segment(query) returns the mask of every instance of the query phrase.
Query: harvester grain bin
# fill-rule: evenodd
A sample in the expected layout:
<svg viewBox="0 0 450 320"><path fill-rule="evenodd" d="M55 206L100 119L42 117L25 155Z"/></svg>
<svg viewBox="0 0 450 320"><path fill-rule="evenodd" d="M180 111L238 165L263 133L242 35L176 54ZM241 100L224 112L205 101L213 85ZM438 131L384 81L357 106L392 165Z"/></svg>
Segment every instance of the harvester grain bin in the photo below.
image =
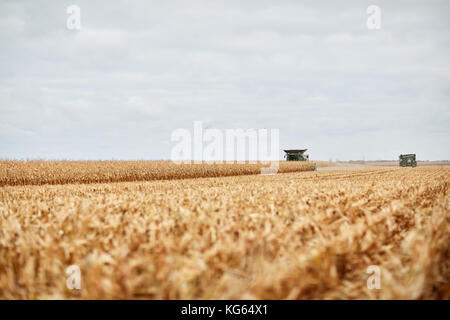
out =
<svg viewBox="0 0 450 320"><path fill-rule="evenodd" d="M309 155L305 154L304 153L308 150L306 149L293 149L291 150L284 150L285 154L286 161L308 161L309 159Z"/></svg>
<svg viewBox="0 0 450 320"><path fill-rule="evenodd" d="M399 165L402 167L408 167L406 166L416 167L417 165L416 159L416 155L414 154L403 154L399 156Z"/></svg>

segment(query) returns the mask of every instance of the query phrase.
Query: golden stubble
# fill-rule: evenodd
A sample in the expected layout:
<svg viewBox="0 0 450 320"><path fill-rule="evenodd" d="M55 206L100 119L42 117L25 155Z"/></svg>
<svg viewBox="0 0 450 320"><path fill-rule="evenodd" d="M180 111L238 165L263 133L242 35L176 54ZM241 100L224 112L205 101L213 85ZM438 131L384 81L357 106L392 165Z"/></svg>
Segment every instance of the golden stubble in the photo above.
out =
<svg viewBox="0 0 450 320"><path fill-rule="evenodd" d="M359 170L280 173L268 176L261 175L220 177L159 181L50 185L4 186L0 188L0 297L6 299L44 299L48 298L75 299L137 298L166 299L422 299L449 298L450 262L449 191L450 166L409 168L385 167ZM73 264L79 265L82 275L82 287L79 291L66 289L66 268ZM365 284L369 276L366 272L369 265L378 265L381 271L381 290L369 290Z"/></svg>

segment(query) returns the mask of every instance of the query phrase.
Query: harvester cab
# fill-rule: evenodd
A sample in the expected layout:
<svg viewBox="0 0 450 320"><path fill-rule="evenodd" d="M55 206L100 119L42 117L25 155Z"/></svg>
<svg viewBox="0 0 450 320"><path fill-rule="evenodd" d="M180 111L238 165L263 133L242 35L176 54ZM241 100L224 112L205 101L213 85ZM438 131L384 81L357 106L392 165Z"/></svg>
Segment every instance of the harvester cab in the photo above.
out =
<svg viewBox="0 0 450 320"><path fill-rule="evenodd" d="M292 150L284 150L285 154L284 158L286 158L286 161L308 161L309 159L309 155L305 154L304 153L308 150L306 149L294 149Z"/></svg>
<svg viewBox="0 0 450 320"><path fill-rule="evenodd" d="M416 157L416 155L414 154L404 154L399 156L399 165L402 167L409 167L407 166L415 167L417 166Z"/></svg>

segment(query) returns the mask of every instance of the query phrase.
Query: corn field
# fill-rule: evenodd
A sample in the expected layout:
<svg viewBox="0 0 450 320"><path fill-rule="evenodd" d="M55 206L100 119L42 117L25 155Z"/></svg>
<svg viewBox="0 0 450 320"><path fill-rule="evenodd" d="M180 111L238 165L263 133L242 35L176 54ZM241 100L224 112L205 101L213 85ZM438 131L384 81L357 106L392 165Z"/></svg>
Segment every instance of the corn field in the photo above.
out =
<svg viewBox="0 0 450 320"><path fill-rule="evenodd" d="M2 162L0 196L0 299L122 299L126 298L163 299L450 299L450 201L449 194L450 166L408 168L388 167L368 168L361 170L333 170L279 173L275 175L248 175L220 177L231 173L221 166L217 175L212 177L207 164L191 168L159 167L155 174L148 165L138 162L95 162L92 168L87 164L62 162L55 165L43 162L23 163ZM66 268L76 264L81 271L81 290L68 289ZM380 270L380 287L373 289L368 286L370 265ZM231 169L238 174L254 170L239 166ZM281 165L282 172L292 170L299 163ZM175 180L196 175L201 178Z"/></svg>
<svg viewBox="0 0 450 320"><path fill-rule="evenodd" d="M221 163L177 163L170 161L14 161L2 160L0 164L0 186L9 185L34 185L80 183L104 183L157 180L182 179L190 178L231 176L257 174L261 174L261 168L269 168L271 163L247 163L243 162ZM314 165L306 162L279 162L279 172L312 171Z"/></svg>

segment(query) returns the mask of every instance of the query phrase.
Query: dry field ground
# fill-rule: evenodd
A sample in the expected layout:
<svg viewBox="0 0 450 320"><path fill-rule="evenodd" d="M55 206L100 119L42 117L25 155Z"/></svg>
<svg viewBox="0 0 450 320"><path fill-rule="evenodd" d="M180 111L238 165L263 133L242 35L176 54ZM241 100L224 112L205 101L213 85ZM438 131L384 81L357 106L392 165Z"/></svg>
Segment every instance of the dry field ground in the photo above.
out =
<svg viewBox="0 0 450 320"><path fill-rule="evenodd" d="M0 175L0 299L89 298L214 299L343 299L351 298L386 299L450 299L450 200L449 196L450 166L405 168L366 166L344 170L327 169L319 164L319 171L281 173L276 175L248 175L177 180L173 171L170 176L158 175L172 180L156 180L148 169L145 178L135 168L136 180L144 180L151 176L153 181L131 181L128 172L113 166L109 170L77 171L67 163L57 164L54 175L47 163L41 163L44 173L34 166L30 172L23 163L6 165L2 161ZM74 263L81 268L82 290L69 290L66 286L66 268ZM381 289L373 290L367 289L367 268L370 264L380 267ZM211 176L209 168L195 171ZM88 183L93 181L129 181L111 183Z"/></svg>

